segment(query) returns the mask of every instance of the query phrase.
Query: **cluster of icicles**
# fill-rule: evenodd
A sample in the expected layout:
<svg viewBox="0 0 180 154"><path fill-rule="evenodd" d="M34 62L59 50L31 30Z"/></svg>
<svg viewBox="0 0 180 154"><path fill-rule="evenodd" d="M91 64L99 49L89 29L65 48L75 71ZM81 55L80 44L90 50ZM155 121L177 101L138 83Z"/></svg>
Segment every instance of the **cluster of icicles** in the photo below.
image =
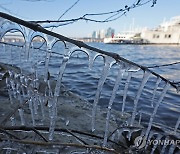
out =
<svg viewBox="0 0 180 154"><path fill-rule="evenodd" d="M15 73L9 70L9 78L6 79L6 83L8 88L9 96L12 106L13 104L12 98L17 98L21 106L25 100L28 102L31 113L32 121L33 126L36 126L36 119L39 114L44 118L44 104L48 99L49 115L50 122L49 127L49 140L53 139L55 124L56 126L57 110L57 102L60 95L60 91L62 83L63 74L69 59L74 52L79 51L86 53L89 59L89 65L91 70L94 61L98 56L102 56L104 59L104 67L101 75L99 79L97 89L94 100L93 104L91 125L92 131L96 130L95 122L96 124L96 114L98 102L100 97L103 86L108 75L109 70L111 69L112 65L118 65L119 68L118 73L112 93L109 102L106 119L106 123L104 131L104 135L103 146L106 146L108 137L109 130L109 126L111 111L112 106L122 79L125 72L128 73L124 88L123 96L122 115L124 114L124 110L125 106L129 83L134 72L141 70L137 66L133 66L125 62L121 61L117 61L111 57L91 51L85 49L81 49L77 47L71 48L65 47L64 53L63 60L59 69L59 73L57 79L55 89L52 90L48 77L49 67L49 61L52 53L52 49L55 43L59 41L58 39L39 32L36 32L30 29L7 20L1 20L0 39L8 32L13 31L17 31L21 32L24 38L25 42L25 55L27 62L29 58L31 43L34 38L38 36L42 37L46 43L46 50L47 50L45 62L45 69L44 80L48 86L44 94L38 92L38 81L36 73L36 67L32 66L34 70L33 77L28 77L20 73ZM159 85L162 79L158 77L153 91L152 103L152 107L154 106L153 112L152 112L147 129L144 135L146 139L148 138L152 125L153 120L156 114L157 110L165 95L169 87L170 86L168 82L165 85L157 102L154 104L154 99ZM134 106L131 118L129 125L132 126L134 125L136 114L137 116L137 108L140 97L144 87L149 78L152 74L148 71L144 71L144 74L136 95L134 99ZM21 125L26 125L26 120L25 122L23 108L21 108L18 110L21 121ZM176 132L180 122L180 118L179 118L175 127L174 132ZM12 115L11 120L13 126L15 123L15 119ZM39 113L39 109L40 109L41 113ZM43 121L43 118L41 120Z"/></svg>

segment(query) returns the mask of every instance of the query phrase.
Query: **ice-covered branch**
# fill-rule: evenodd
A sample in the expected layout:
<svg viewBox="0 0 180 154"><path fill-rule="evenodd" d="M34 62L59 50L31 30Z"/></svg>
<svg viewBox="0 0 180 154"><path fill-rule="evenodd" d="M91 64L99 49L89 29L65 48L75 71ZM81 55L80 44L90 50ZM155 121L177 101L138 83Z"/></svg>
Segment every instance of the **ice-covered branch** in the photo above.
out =
<svg viewBox="0 0 180 154"><path fill-rule="evenodd" d="M180 61L176 62L175 62L167 64L159 65L149 66L146 68L153 68L162 67L169 66L173 65L180 64Z"/></svg>
<svg viewBox="0 0 180 154"><path fill-rule="evenodd" d="M147 67L143 66L133 62L122 57L118 54L110 52L105 51L91 46L86 44L83 42L72 39L59 34L48 30L44 28L38 24L26 21L13 16L7 14L2 12L0 12L0 17L7 19L11 21L29 28L35 31L41 32L48 35L52 36L59 39L64 42L66 42L65 41L73 44L79 47L79 48L83 48L82 47L93 51L99 53L109 56L113 58L118 62L120 62L122 61L129 64L130 65L135 66L142 69L144 71L148 71L157 77L159 77L166 82L167 82L172 86L178 90L179 90L179 86L176 84L175 84L167 79L158 74L151 70Z"/></svg>

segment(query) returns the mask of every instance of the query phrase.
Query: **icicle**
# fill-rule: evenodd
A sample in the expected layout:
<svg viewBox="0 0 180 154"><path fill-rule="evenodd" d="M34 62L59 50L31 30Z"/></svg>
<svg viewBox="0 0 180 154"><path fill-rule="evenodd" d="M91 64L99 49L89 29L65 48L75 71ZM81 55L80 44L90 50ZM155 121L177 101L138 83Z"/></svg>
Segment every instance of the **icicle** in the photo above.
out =
<svg viewBox="0 0 180 154"><path fill-rule="evenodd" d="M150 141L154 139L155 138L153 138L155 134L158 134L153 131L152 131L148 134L148 138L146 140L145 136L144 139L147 141L146 143L147 143L144 148L146 150L149 145L148 143L147 142Z"/></svg>
<svg viewBox="0 0 180 154"><path fill-rule="evenodd" d="M99 80L97 89L95 97L93 104L92 117L92 133L95 129L95 118L97 107L98 102L101 92L103 86L109 71L109 70L114 62L114 59L110 57L105 57L105 63L101 76Z"/></svg>
<svg viewBox="0 0 180 154"><path fill-rule="evenodd" d="M21 108L19 109L18 109L21 121L21 125L25 125L24 112L25 111ZM21 106L23 103L23 101L20 93L18 91L18 98Z"/></svg>
<svg viewBox="0 0 180 154"><path fill-rule="evenodd" d="M12 116L10 117L11 123L12 124L10 125L15 126L15 120L14 116Z"/></svg>
<svg viewBox="0 0 180 154"><path fill-rule="evenodd" d="M160 154L165 154L166 147L169 145L165 142L168 141L169 141L169 137L167 136L164 141L163 147L162 148Z"/></svg>
<svg viewBox="0 0 180 154"><path fill-rule="evenodd" d="M156 105L150 118L147 130L146 131L145 138L147 138L151 128L154 117L160 104L165 96L166 93L170 85L168 84L170 83L166 83L166 84L163 90L157 103L156 104Z"/></svg>
<svg viewBox="0 0 180 154"><path fill-rule="evenodd" d="M49 112L50 121L49 132L49 140L53 140L55 126L57 115L57 105L56 107L57 103L57 98L55 98L53 99L48 102Z"/></svg>
<svg viewBox="0 0 180 154"><path fill-rule="evenodd" d="M151 73L149 71L145 71L143 77L143 79L137 93L135 98L134 101L134 105L131 121L131 127L133 125L135 118L136 115L138 102L143 89Z"/></svg>
<svg viewBox="0 0 180 154"><path fill-rule="evenodd" d="M151 154L154 154L154 152L156 149L158 145L159 144L154 144L152 150L151 149ZM157 138L156 139L157 141L161 140L162 136L158 134Z"/></svg>
<svg viewBox="0 0 180 154"><path fill-rule="evenodd" d="M159 77L158 77L153 91L153 95L151 105L153 108L154 104L154 100L158 86L162 79Z"/></svg>
<svg viewBox="0 0 180 154"><path fill-rule="evenodd" d="M132 134L134 131L135 130L130 130L128 134L128 139L130 142Z"/></svg>
<svg viewBox="0 0 180 154"><path fill-rule="evenodd" d="M24 76L22 74L20 77L21 89L24 99L25 97L25 89L24 80Z"/></svg>
<svg viewBox="0 0 180 154"><path fill-rule="evenodd" d="M18 109L21 121L21 125L25 125L25 122L23 109Z"/></svg>
<svg viewBox="0 0 180 154"><path fill-rule="evenodd" d="M32 123L34 127L36 125L35 122L35 116L33 108L33 102L31 97L28 102L29 104L29 108L31 112Z"/></svg>
<svg viewBox="0 0 180 154"><path fill-rule="evenodd" d="M133 73L132 72L128 72L128 76L126 81L124 90L123 95L123 99L122 112L122 117L124 113L125 103L127 95L129 83L131 79Z"/></svg>
<svg viewBox="0 0 180 154"><path fill-rule="evenodd" d="M96 58L102 54L97 53L99 54L94 54L94 52L90 52L89 55L89 69L92 70L93 64Z"/></svg>
<svg viewBox="0 0 180 154"><path fill-rule="evenodd" d="M180 124L180 115L176 123L174 130L174 133L175 135Z"/></svg>
<svg viewBox="0 0 180 154"><path fill-rule="evenodd" d="M57 40L57 39L53 37L53 38L47 35L45 35L45 37L47 44L46 53L45 66L45 70L44 81L46 82L48 78L48 76L49 68L48 70L50 58L52 50L53 45L54 45Z"/></svg>
<svg viewBox="0 0 180 154"><path fill-rule="evenodd" d="M25 44L24 48L25 52L25 60L27 61L29 58L30 44L30 42L26 41Z"/></svg>
<svg viewBox="0 0 180 154"><path fill-rule="evenodd" d="M117 129L117 140L119 141L120 140L122 135L123 129L119 129L121 130Z"/></svg>
<svg viewBox="0 0 180 154"><path fill-rule="evenodd" d="M36 71L37 67L37 64L39 63L34 63L36 64L32 65L32 69L33 79L33 87L37 89L38 87L37 80L38 82L37 73L37 69Z"/></svg>
<svg viewBox="0 0 180 154"><path fill-rule="evenodd" d="M68 120L66 120L65 125L68 126L70 121Z"/></svg>
<svg viewBox="0 0 180 154"><path fill-rule="evenodd" d="M20 85L18 81L16 80L19 80L19 74L16 74L15 72L14 77L14 78L16 82L15 81L12 85L14 90L12 90L16 92L17 99L19 100L20 106L23 104L23 101L20 90ZM20 108L18 109L21 121L21 125L25 125L24 112L22 108Z"/></svg>
<svg viewBox="0 0 180 154"><path fill-rule="evenodd" d="M140 112L139 115L139 123L138 121L139 126L140 126L142 118L142 112Z"/></svg>
<svg viewBox="0 0 180 154"><path fill-rule="evenodd" d="M46 58L45 63L45 71L44 80L46 83L48 76L48 70L49 64L51 53L51 48L47 48Z"/></svg>
<svg viewBox="0 0 180 154"><path fill-rule="evenodd" d="M12 90L14 98L16 98L16 94L17 95L14 81L11 79L10 78L10 83Z"/></svg>
<svg viewBox="0 0 180 154"><path fill-rule="evenodd" d="M66 67L68 61L73 52L78 51L80 51L85 52L89 57L89 53L84 49L82 50L76 47L71 48L69 51L69 48L65 48L65 52L63 58L62 64L61 64L57 80L55 89L54 96L58 96L60 95L60 91L62 79L64 71Z"/></svg>
<svg viewBox="0 0 180 154"><path fill-rule="evenodd" d="M11 105L15 104L14 103L12 99L12 94L10 89L9 78L6 78L6 84L8 91L8 93Z"/></svg>
<svg viewBox="0 0 180 154"><path fill-rule="evenodd" d="M174 154L174 151L176 147L175 144L172 144L169 149L168 154Z"/></svg>
<svg viewBox="0 0 180 154"><path fill-rule="evenodd" d="M35 93L34 96L32 100L33 100L32 104L33 103L34 114L37 119L38 113L38 102L36 97L37 97Z"/></svg>
<svg viewBox="0 0 180 154"><path fill-rule="evenodd" d="M23 31L25 42L25 59L26 61L29 60L30 52L30 47L32 39L32 34L33 36L34 31L26 27L21 28L23 29Z"/></svg>
<svg viewBox="0 0 180 154"><path fill-rule="evenodd" d="M49 93L49 97L50 95L52 98L53 94L50 82L50 73L48 71L48 77L47 81Z"/></svg>
<svg viewBox="0 0 180 154"><path fill-rule="evenodd" d="M108 135L109 129L110 112L111 112L112 105L114 101L116 94L117 91L121 82L122 78L123 75L125 71L124 68L122 71L122 66L120 66L117 77L112 93L109 103L108 108L106 120L105 132L104 137L103 146L106 146L107 142Z"/></svg>
<svg viewBox="0 0 180 154"><path fill-rule="evenodd" d="M62 63L60 67L60 69L58 77L56 84L54 95L55 96L59 96L60 95L60 91L62 79L64 71L66 67L66 65L70 57L70 52L67 47L65 50L65 52Z"/></svg>
<svg viewBox="0 0 180 154"><path fill-rule="evenodd" d="M45 98L40 96L39 95L39 100L41 109L42 117L42 121L44 121L45 117L44 106L43 102L44 104Z"/></svg>
<svg viewBox="0 0 180 154"><path fill-rule="evenodd" d="M49 139L50 141L53 140L54 132L55 126L55 122L54 118L50 118L49 132Z"/></svg>
<svg viewBox="0 0 180 154"><path fill-rule="evenodd" d="M14 104L12 97L12 93L10 89L9 78L6 78L6 84L8 91L8 93L11 106L12 105ZM13 114L10 118L11 122L11 125L14 126L15 124L15 118Z"/></svg>

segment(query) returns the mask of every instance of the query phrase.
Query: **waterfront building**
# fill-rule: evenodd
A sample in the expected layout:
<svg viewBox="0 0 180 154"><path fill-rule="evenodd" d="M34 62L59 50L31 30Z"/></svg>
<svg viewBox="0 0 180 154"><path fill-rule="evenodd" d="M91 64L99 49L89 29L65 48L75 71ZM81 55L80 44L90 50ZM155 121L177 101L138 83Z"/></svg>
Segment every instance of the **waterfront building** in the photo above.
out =
<svg viewBox="0 0 180 154"><path fill-rule="evenodd" d="M180 16L178 16L170 19L170 21L168 21L164 22L157 27L157 28L149 30L150 29L143 30L141 33L141 37L145 43L160 44L180 44Z"/></svg>

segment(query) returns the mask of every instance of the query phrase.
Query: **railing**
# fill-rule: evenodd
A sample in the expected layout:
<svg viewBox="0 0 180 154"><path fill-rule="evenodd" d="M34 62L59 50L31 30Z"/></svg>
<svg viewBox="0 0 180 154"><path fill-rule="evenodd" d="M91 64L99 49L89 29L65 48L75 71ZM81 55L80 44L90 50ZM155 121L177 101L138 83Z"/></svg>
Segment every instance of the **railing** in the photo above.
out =
<svg viewBox="0 0 180 154"><path fill-rule="evenodd" d="M28 22L0 12L1 20L0 38L2 39L7 33L20 32L24 39L24 43L9 43L1 42L1 78L1 82L5 82L8 93L9 100L7 106L9 113L4 112L1 121L1 150L8 152L14 151L25 152L31 151L32 152L52 152L56 153L65 151L73 153L84 152L93 153L93 150L98 150L106 152L118 153L123 150L129 153L134 150L142 151L147 150L152 153L159 151L172 153L180 148L178 144L165 145L149 145L150 139L178 140L180 136L179 127L180 117L172 120L176 121L175 127L168 127L164 129L165 133L157 133L153 128L162 127L161 123L153 123L157 113L169 88L179 90L179 86L156 73L146 67L139 65L121 57L117 54L101 50L90 46L82 42L71 39L47 30L41 26L32 22ZM89 61L90 73L95 73L100 75L97 84L97 88L92 105L69 92L62 84L64 73L73 57L78 62L81 58ZM103 89L109 74L113 68L117 74L106 109L102 112L98 106ZM146 99L151 109L151 113L142 112L138 110L140 99ZM123 91L121 98L121 104L117 112L112 108L120 86ZM93 66L98 57L103 57L103 68L101 73L97 70L93 70ZM133 91L133 94L127 94L130 89L130 85L134 81L133 77L137 79L135 85L137 89ZM58 63L59 69L54 70L50 65L52 61ZM38 42L33 40L40 36L44 41L40 47ZM130 112L125 110L128 102L131 102L131 107ZM143 122L143 115L149 118L148 122ZM76 109L77 111L77 117L71 117ZM145 92L143 91L148 91L149 97L143 96ZM54 47L59 43L61 45L57 48ZM76 52L80 57L74 56ZM130 143L125 143L122 138ZM130 101L126 99L131 97ZM143 142L139 144L140 139ZM105 112L106 116L102 116ZM177 109L180 109L178 104ZM112 117L115 117L113 121Z"/></svg>

